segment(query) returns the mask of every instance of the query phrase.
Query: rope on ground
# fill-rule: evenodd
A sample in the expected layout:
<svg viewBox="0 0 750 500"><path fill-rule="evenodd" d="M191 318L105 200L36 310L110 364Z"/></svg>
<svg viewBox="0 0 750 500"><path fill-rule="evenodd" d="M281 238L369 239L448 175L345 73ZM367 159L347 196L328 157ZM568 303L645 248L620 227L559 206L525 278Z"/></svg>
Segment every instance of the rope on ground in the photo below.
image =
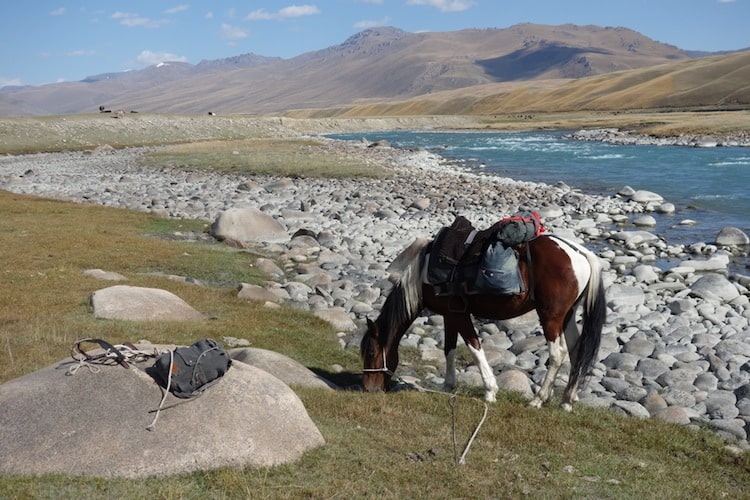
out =
<svg viewBox="0 0 750 500"><path fill-rule="evenodd" d="M466 446L464 451L461 456L458 464L461 465L465 464L465 458L471 446L486 418L488 414L488 406L486 402L483 402L484 406L484 412L482 417L471 437Z"/></svg>

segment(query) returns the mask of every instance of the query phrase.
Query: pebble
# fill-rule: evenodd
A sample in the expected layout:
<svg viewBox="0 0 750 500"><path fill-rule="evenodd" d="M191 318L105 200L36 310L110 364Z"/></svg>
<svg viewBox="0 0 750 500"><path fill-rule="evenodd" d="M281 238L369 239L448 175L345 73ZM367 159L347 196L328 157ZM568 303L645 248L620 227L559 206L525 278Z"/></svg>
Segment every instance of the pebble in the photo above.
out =
<svg viewBox="0 0 750 500"><path fill-rule="evenodd" d="M539 209L550 232L574 237L596 251L603 260L608 312L598 361L580 396L581 404L602 407L637 418L654 418L684 424L702 422L746 449L750 421L750 277L727 272L732 254L721 245L672 246L646 229L653 225L651 213L672 213L674 209L657 194L624 187L613 197L583 195L565 184L545 185L468 172L427 151L406 151L369 143L330 141L330 147L350 150L355 154L397 169L397 176L366 180L298 178L192 173L171 167L147 168L137 162L149 149L135 148L97 153L47 153L0 157L0 188L10 191L89 204L128 208L167 217L204 219L211 224L230 209L253 207L282 225L289 238L254 244L278 256L277 265L265 258L255 263L269 275L268 294L247 285L238 286L241 295L259 297L270 305L282 300L293 307L309 310L336 325L341 348L358 350L366 318L375 319L399 272L389 267L399 253L418 237L431 237L460 213L481 229L520 210ZM537 390L545 372L548 353L535 313L509 321L477 324L500 385L527 395ZM400 366L399 375L413 378L416 385L430 387L443 382L443 319L424 312L414 323L401 344L418 348L425 363L435 367L420 379L414 366ZM459 378L463 383L481 385L481 378L474 366L462 366ZM628 136L612 130L577 138L587 140L625 140ZM727 242L743 242L744 237L732 229L723 233ZM678 261L679 266L662 264L664 255ZM563 390L566 377L560 377L554 389Z"/></svg>

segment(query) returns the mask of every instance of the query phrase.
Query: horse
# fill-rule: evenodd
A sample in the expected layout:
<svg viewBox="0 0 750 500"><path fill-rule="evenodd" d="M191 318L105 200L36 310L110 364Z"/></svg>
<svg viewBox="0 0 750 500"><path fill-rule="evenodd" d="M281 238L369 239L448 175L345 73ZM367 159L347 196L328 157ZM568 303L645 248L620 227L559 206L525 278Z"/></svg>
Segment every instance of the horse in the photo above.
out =
<svg viewBox="0 0 750 500"><path fill-rule="evenodd" d="M457 333L462 336L480 372L485 388L485 400L495 402L498 386L492 369L488 363L472 321L472 315L486 320L505 320L536 310L549 348L548 369L540 387L528 405L539 409L551 396L554 381L563 362L569 355L571 367L562 405L565 411L571 411L573 403L578 400L578 385L589 373L597 358L606 311L601 264L598 257L585 247L567 239L547 233L517 245L519 271L526 289L514 295L500 295L484 293L463 295L463 307L456 307L455 297L441 295L436 287L427 283L424 277L430 249L435 240L419 238L400 254L394 262L404 262L403 272L386 299L376 320L367 319L367 329L361 341L360 351L364 363L362 386L368 392L387 391L399 362L398 345L404 334L424 308L443 316L445 329L444 352L446 359L445 390L455 388ZM576 313L581 302L583 306L581 331L576 324Z"/></svg>

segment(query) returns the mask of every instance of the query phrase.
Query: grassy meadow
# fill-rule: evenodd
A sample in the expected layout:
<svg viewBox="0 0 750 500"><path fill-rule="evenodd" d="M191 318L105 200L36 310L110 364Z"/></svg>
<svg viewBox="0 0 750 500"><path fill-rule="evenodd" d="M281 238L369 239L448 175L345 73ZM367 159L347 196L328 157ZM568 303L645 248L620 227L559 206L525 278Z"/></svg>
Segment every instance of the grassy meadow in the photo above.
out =
<svg viewBox="0 0 750 500"><path fill-rule="evenodd" d="M382 394L295 388L327 443L307 453L296 463L271 468L224 469L146 480L103 479L49 475L38 477L0 476L0 498L378 498L747 498L750 487L750 453L741 453L708 430L619 416L612 411L577 406L571 414L562 411L557 400L541 410L532 410L515 394L501 394L498 402L488 407L478 398L482 391L461 386L457 395L405 392ZM82 337L100 337L116 342L146 339L156 343L190 343L199 338L231 336L250 340L252 346L276 350L343 384L355 383L361 366L357 351L341 350L332 327L309 313L286 307L276 310L235 297L240 282L262 284L265 277L252 266L258 254L186 236L207 231L207 221L158 218L145 213L29 197L0 191L0 251L3 263L0 284L0 384L68 357L72 343ZM163 164L194 169L215 167L228 172L286 168L285 175L362 176L368 165L310 154L316 143L294 139L279 142L261 126L254 133L215 129L202 135L201 145L175 146L154 152L148 161L156 168ZM111 285L80 274L93 267L125 274L130 285L162 288L173 292L212 319L190 323L95 320L87 300L92 291ZM81 149L110 144L108 133L91 126L76 139ZM58 138L21 148L5 135L2 153L52 149ZM461 465L457 462L487 409L487 416ZM204 286L168 279L171 274L200 280ZM253 151L252 161L239 162L234 151ZM126 145L144 145L149 133L141 132ZM189 137L171 137L161 143L189 143ZM331 374L332 364L344 367L344 373ZM407 361L418 364L418 358L406 352ZM215 121L200 125L202 131L215 126Z"/></svg>

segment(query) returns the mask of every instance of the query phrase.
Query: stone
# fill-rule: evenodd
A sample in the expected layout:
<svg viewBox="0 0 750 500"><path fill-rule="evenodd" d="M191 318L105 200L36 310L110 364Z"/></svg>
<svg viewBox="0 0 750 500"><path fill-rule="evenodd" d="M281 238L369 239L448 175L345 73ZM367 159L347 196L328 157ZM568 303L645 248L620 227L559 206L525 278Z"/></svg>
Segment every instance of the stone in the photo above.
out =
<svg viewBox="0 0 750 500"><path fill-rule="evenodd" d="M510 369L503 372L496 376L496 379L499 389L514 391L519 393L527 399L531 399L533 396L533 392L528 377L523 371Z"/></svg>
<svg viewBox="0 0 750 500"><path fill-rule="evenodd" d="M290 239L285 227L269 215L255 208L232 208L220 213L210 228L210 234L220 241L225 241L243 247L252 242L284 242Z"/></svg>
<svg viewBox="0 0 750 500"><path fill-rule="evenodd" d="M716 245L731 246L746 245L750 244L750 237L740 229L735 227L723 227L716 236Z"/></svg>
<svg viewBox="0 0 750 500"><path fill-rule="evenodd" d="M645 299L645 294L641 288L622 284L613 284L606 290L607 303L611 308L616 310L623 307L632 307L642 305Z"/></svg>
<svg viewBox="0 0 750 500"><path fill-rule="evenodd" d="M246 347L242 348L229 349L228 353L232 359L258 368L274 376L288 385L330 389L336 388L335 384L316 374L295 360L279 353L264 349Z"/></svg>
<svg viewBox="0 0 750 500"><path fill-rule="evenodd" d="M96 374L82 367L69 377L65 375L74 362L64 361L0 385L0 474L62 474L76 476L140 478L181 474L224 467L268 467L296 461L306 451L324 444L325 440L310 418L298 397L282 381L260 369L236 362L219 381L197 398L183 401L169 394L165 404L182 403L162 410L152 432L146 429L155 421L152 411L158 407L162 398L162 389L145 370L151 363L126 369L118 365L99 365Z"/></svg>
<svg viewBox="0 0 750 500"><path fill-rule="evenodd" d="M140 321L179 321L202 320L205 316L193 308L179 297L165 290L123 285L116 285L111 287L98 290L92 293L89 299L94 311L94 316L98 318Z"/></svg>
<svg viewBox="0 0 750 500"><path fill-rule="evenodd" d="M663 197L656 193L650 191L644 190L635 190L629 197L632 201L645 204L655 202L663 202Z"/></svg>
<svg viewBox="0 0 750 500"><path fill-rule="evenodd" d="M82 272L83 276L91 277L97 279L111 281L127 281L128 278L119 273L108 271L104 271L101 269L89 269Z"/></svg>
<svg viewBox="0 0 750 500"><path fill-rule="evenodd" d="M652 227L656 226L656 220L653 216L649 215L642 215L633 220L633 224L636 226L648 227Z"/></svg>
<svg viewBox="0 0 750 500"><path fill-rule="evenodd" d="M278 295L260 286L245 283L241 283L237 296L238 298L242 299L266 302L271 302L280 303L281 299Z"/></svg>
<svg viewBox="0 0 750 500"><path fill-rule="evenodd" d="M653 412L653 416L655 419L677 424L681 424L685 425L690 424L691 421L688 413L683 407L673 406L657 410Z"/></svg>
<svg viewBox="0 0 750 500"><path fill-rule="evenodd" d="M357 330L357 326L346 311L346 310L341 307L333 307L331 308L315 311L315 315L319 318L331 324L336 330L340 331L349 332Z"/></svg>
<svg viewBox="0 0 750 500"><path fill-rule="evenodd" d="M729 302L735 299L739 296L739 291L727 278L722 275L714 273L710 273L703 276L690 286L692 296L698 297L709 300L717 300L725 302Z"/></svg>

